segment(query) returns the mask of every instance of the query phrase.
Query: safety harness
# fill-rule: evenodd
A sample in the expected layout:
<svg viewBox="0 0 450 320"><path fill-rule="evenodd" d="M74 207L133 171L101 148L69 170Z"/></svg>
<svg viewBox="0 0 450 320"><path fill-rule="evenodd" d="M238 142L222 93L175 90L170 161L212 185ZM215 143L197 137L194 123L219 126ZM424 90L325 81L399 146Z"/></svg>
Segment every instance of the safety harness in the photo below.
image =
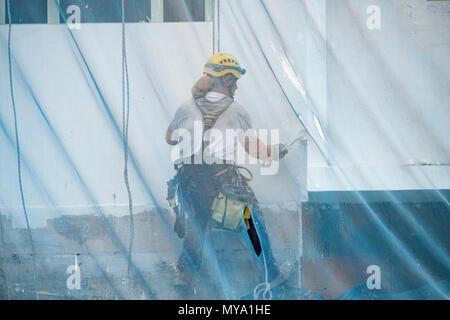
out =
<svg viewBox="0 0 450 320"><path fill-rule="evenodd" d="M229 230L236 230L244 221L248 230L252 225L250 211L255 199L252 191L247 182L253 179L251 171L244 167L233 165L218 165L212 166L204 164L202 165L186 165L182 164L175 167L178 172L177 176L172 180L168 182L168 195L167 199L177 215L177 219L174 228L180 238L184 238L184 214L177 197L189 190L180 190L180 185L184 185L180 180L180 175L191 175L195 180L206 179L207 183L211 183L211 191L214 197L211 208L212 213L211 217L215 221L217 226ZM204 140L204 136L205 132L213 128L219 118L228 108L231 105L232 101L220 112L214 114L205 112L198 105L196 100L196 104L202 114L203 129L202 144L202 161L204 151L210 142ZM248 171L244 176L241 170Z"/></svg>

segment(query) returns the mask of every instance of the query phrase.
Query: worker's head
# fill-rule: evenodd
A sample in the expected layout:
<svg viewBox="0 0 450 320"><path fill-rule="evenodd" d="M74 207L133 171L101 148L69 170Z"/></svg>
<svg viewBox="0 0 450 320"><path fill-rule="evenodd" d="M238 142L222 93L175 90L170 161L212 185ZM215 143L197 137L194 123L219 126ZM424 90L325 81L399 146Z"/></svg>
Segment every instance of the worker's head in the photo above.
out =
<svg viewBox="0 0 450 320"><path fill-rule="evenodd" d="M230 54L220 52L215 54L209 59L205 65L204 69L204 73L214 79L211 89L215 89L221 92L224 92L228 94L233 97L236 89L238 88L236 83L239 78L246 73L246 70L241 68L239 63L237 59Z"/></svg>

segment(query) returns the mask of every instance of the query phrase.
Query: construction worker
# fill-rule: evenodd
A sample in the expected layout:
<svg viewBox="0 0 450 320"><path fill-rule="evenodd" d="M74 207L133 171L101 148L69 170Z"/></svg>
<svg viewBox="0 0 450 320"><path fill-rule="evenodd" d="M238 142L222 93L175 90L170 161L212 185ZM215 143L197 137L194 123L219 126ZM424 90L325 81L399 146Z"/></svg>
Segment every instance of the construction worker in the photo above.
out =
<svg viewBox="0 0 450 320"><path fill-rule="evenodd" d="M252 127L251 119L245 108L234 101L234 95L237 88L237 80L246 73L235 57L226 53L215 53L204 66L204 76L198 80L192 89L193 97L179 107L166 133L166 142L171 145L177 145L184 139L193 146L174 159L177 175L169 183L168 199L177 214L174 229L183 241L183 249L177 264L177 269L186 281L190 281L195 273L199 271L202 264L202 253L208 228L214 227L240 231L244 221L249 236L252 242L255 252L259 257L263 252L266 271L270 281L277 277L279 272L271 249L260 207L248 183L248 172L233 161L238 142L252 157L268 161L279 160L281 145L266 145L255 136L239 134L238 139L224 143L221 147L214 141L215 148L208 153L208 132L214 128L226 136L225 131L230 129L246 131ZM196 122L201 124L202 133L200 137L195 137ZM204 159L205 153L216 161L208 163L195 161ZM191 135L180 137L179 133L180 129L188 131Z"/></svg>

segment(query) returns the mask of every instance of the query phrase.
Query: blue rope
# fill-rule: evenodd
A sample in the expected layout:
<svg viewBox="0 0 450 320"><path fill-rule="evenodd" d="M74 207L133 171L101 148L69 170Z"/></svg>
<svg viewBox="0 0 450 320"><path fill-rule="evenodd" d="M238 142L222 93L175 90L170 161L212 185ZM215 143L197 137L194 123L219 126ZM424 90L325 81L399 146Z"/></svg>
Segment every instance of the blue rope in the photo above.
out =
<svg viewBox="0 0 450 320"><path fill-rule="evenodd" d="M122 115L123 137L124 159L124 180L128 196L130 221L130 241L128 253L128 275L130 271L132 248L134 240L134 225L133 206L131 190L129 183L128 170L128 134L130 107L129 82L126 49L125 20L125 0L122 0Z"/></svg>
<svg viewBox="0 0 450 320"><path fill-rule="evenodd" d="M39 296L37 290L37 277L36 272L35 253L35 249L30 227L25 201L22 182L21 163L21 155L19 138L18 129L18 125L16 109L13 86L12 69L11 41L12 21L11 14L10 1L11 0L7 0L9 26L8 29L8 52L9 74L10 93L14 118L14 124L16 145L17 161L17 166L19 186L22 206L26 222L28 234L30 240L33 270L34 289L35 293L36 299L39 300Z"/></svg>

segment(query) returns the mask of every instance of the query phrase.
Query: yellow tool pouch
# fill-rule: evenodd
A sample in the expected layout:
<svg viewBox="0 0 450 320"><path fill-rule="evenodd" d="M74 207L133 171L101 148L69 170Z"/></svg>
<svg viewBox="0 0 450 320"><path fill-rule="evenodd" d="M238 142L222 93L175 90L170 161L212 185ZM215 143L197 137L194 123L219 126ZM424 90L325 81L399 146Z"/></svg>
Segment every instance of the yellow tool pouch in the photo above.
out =
<svg viewBox="0 0 450 320"><path fill-rule="evenodd" d="M227 197L221 193L219 193L214 200L212 206L212 218L223 226L224 228L234 230L242 224L243 216L245 208L248 206L248 203Z"/></svg>

